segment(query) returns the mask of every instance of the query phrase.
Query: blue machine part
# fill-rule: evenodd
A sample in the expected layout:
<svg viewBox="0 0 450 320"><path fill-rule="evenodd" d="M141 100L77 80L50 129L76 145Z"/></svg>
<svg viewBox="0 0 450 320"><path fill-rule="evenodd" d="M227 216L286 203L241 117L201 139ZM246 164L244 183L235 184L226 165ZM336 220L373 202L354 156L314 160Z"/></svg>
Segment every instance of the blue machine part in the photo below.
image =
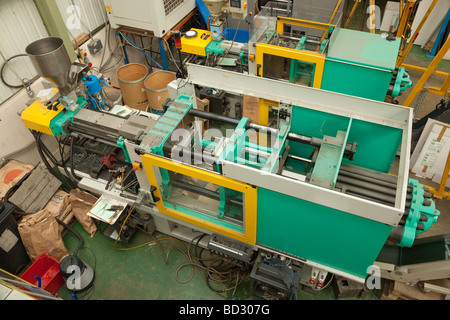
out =
<svg viewBox="0 0 450 320"><path fill-rule="evenodd" d="M197 8L198 8L202 18L202 22L204 25L205 29L206 29L208 21L210 14L209 10L206 6L202 0L196 0L196 2Z"/></svg>
<svg viewBox="0 0 450 320"><path fill-rule="evenodd" d="M440 213L435 207L435 203L431 200L426 199L424 186L414 179L409 179L409 182L413 189L412 194L411 205L405 221L404 230L402 239L397 245L401 247L411 247L413 244L416 236L430 229L431 225L437 221Z"/></svg>
<svg viewBox="0 0 450 320"><path fill-rule="evenodd" d="M87 87L86 95L87 93L87 98L86 100L91 103L90 104L92 109L102 109L105 103L105 99L102 93L103 87L103 86L107 86L107 84L101 81L97 76L93 75L89 75L83 79L85 83L86 89Z"/></svg>
<svg viewBox="0 0 450 320"><path fill-rule="evenodd" d="M85 77L85 84L88 90L88 94L93 95L97 94L97 93L101 92L102 88L102 85L100 81L97 76L93 75L92 75Z"/></svg>

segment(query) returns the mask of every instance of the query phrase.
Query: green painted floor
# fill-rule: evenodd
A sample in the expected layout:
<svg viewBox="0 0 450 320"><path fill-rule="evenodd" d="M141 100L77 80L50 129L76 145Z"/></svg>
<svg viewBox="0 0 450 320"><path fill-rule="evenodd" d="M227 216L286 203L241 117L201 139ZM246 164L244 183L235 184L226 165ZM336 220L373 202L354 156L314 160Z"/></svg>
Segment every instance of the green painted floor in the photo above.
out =
<svg viewBox="0 0 450 320"><path fill-rule="evenodd" d="M64 286L58 291L59 297L65 300L188 300L261 300L256 297L250 296L249 270L246 274L241 276L242 281L233 295L235 284L235 280L226 285L212 284L214 290L229 290L218 294L210 289L203 277L204 270L195 271L192 278L192 265L187 265L180 269L179 268L191 261L177 248L182 248L178 241L170 240L161 240L158 245L149 235L142 231L137 231L129 243L125 246L118 242L114 248L114 240L103 235L98 230L92 239L77 221L71 227L82 236L84 243L78 255L83 261L95 270L95 278L93 287L73 297L71 292ZM314 294L305 291L300 288L298 295L298 300L336 300L331 284L328 288ZM73 252L79 243L77 238L68 231L63 238L69 253ZM367 300L377 299L374 293L368 291L360 298L346 298L352 300L356 299ZM165 235L155 232L154 237L167 239ZM165 252L169 252L167 262L159 244L164 248ZM208 258L208 253L203 253L202 258ZM134 247L139 248L128 250L117 250ZM193 248L191 252L195 254ZM185 243L186 247L190 244Z"/></svg>

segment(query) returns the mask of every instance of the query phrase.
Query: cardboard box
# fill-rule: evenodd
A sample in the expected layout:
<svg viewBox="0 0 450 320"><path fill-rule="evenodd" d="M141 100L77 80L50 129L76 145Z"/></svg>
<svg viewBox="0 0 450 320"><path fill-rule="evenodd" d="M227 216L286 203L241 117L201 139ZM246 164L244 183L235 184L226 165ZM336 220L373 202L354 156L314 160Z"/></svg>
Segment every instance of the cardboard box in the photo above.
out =
<svg viewBox="0 0 450 320"><path fill-rule="evenodd" d="M450 125L433 119L428 119L427 123L418 142L411 158L411 172L415 174L417 177L429 179L436 183L440 184L442 179L443 172L450 152ZM446 187L450 187L450 180L447 180Z"/></svg>

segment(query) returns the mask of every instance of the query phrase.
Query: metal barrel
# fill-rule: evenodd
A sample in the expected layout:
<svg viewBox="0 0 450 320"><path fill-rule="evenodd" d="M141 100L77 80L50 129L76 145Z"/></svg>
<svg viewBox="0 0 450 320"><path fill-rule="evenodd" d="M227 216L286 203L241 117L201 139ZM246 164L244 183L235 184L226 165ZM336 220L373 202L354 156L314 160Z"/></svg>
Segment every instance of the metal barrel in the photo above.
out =
<svg viewBox="0 0 450 320"><path fill-rule="evenodd" d="M70 93L69 78L70 70L72 63L65 47L62 39L57 37L47 37L38 40L28 45L25 50L35 69L39 76L40 76L54 84L60 91L61 95L66 95Z"/></svg>

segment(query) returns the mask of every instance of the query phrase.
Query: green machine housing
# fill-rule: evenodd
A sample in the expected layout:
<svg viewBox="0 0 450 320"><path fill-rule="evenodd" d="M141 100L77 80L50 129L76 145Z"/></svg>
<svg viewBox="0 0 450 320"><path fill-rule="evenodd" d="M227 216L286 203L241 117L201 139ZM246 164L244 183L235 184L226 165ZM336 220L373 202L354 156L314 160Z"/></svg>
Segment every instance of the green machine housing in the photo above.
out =
<svg viewBox="0 0 450 320"><path fill-rule="evenodd" d="M364 279L388 239L402 246L412 246L416 235L428 230L439 214L424 187L408 177L409 133L411 129L411 109L394 105L243 74L195 65L188 65L189 78L184 86L210 86L213 82L215 87L237 95L246 94L290 105L290 123L274 129L251 123L248 118L234 119L196 110L191 98L179 95L159 121L161 125L150 132L152 145L141 145L143 154L151 153L170 160L170 150L176 149L178 139L169 139L175 130L193 123L193 119L209 119L217 123L225 123L233 129L231 135L216 139L202 137L196 144L193 138L183 149L201 145L200 152L208 146L215 156L209 167L204 164L192 164L191 158L173 160L188 168L195 167L254 187L257 191L256 214L256 248L283 253L327 270L343 274L358 280ZM236 217L233 207L241 207L239 221L245 225L240 229L245 231L246 198L220 189L213 192L204 189L201 193L210 196L220 203L212 214L215 221L223 226ZM156 168L164 190L171 191L179 186L164 168ZM213 220L200 209L200 201L189 208L192 216ZM255 133L270 135L270 139L251 140ZM390 173L398 164L398 172ZM194 193L198 190L191 186L190 191ZM395 157L400 149L401 157Z"/></svg>
<svg viewBox="0 0 450 320"><path fill-rule="evenodd" d="M400 45L400 38L389 39L387 34L383 35L375 34L340 28L335 28L330 38L329 50L325 59L325 64L322 82L322 89L380 101L384 101L387 95L395 97L412 85L410 78L403 67L396 69L396 63Z"/></svg>

